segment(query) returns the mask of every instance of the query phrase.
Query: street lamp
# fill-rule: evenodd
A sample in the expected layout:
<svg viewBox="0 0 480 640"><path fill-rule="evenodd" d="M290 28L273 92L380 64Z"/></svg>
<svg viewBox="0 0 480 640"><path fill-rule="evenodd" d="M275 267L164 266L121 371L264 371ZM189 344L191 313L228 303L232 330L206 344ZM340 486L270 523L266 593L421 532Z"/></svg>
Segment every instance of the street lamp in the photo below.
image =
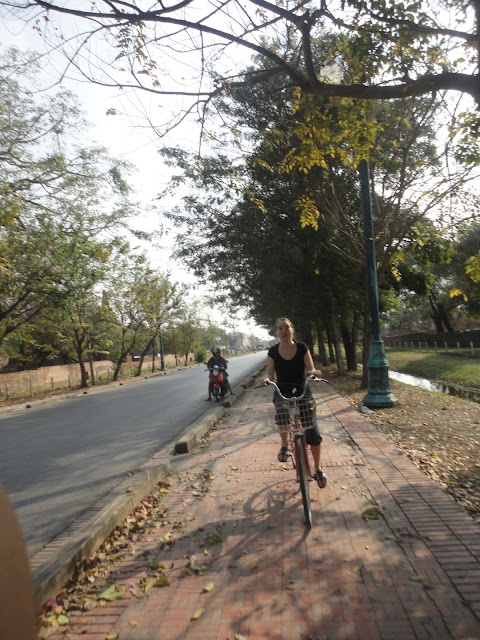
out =
<svg viewBox="0 0 480 640"><path fill-rule="evenodd" d="M385 408L394 406L398 404L398 399L391 393L388 374L389 364L385 356L384 344L380 337L379 307L376 262L370 190L369 167L366 160L362 160L359 165L359 172L361 188L363 217L364 238L366 253L367 279L369 306L369 311L371 319L371 334L369 360L367 364L368 372L368 393L363 399L363 405L372 408Z"/></svg>

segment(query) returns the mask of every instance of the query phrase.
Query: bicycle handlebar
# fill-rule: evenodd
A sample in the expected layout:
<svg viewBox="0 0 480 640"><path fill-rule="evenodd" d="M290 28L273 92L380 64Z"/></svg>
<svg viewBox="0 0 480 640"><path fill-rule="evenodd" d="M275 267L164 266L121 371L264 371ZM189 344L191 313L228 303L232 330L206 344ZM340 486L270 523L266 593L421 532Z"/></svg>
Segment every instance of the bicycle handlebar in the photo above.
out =
<svg viewBox="0 0 480 640"><path fill-rule="evenodd" d="M282 399L290 401L298 400L302 399L305 395L308 387L309 382L314 382L320 381L328 383L328 380L321 378L319 378L315 374L306 377L305 380L303 393L300 396L286 397L282 394L277 384L273 381L269 380L263 384L259 385L253 388L257 389L264 386L271 385L275 387L276 391Z"/></svg>

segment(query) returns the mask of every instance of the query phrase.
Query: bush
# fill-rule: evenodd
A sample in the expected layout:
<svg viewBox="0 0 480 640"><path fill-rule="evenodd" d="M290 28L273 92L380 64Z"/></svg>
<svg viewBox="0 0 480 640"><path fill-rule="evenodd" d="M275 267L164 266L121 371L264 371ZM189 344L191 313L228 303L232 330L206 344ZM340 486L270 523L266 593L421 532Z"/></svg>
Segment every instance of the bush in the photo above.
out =
<svg viewBox="0 0 480 640"><path fill-rule="evenodd" d="M206 349L205 347L201 346L202 347L198 347L195 351L195 362L198 363L202 363L206 361L207 354Z"/></svg>

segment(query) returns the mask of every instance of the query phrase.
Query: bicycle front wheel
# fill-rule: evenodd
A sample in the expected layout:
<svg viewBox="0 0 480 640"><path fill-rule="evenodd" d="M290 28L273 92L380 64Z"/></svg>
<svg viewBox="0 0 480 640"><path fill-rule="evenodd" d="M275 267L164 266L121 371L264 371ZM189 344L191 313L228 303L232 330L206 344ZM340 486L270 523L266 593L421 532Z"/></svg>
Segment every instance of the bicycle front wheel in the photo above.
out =
<svg viewBox="0 0 480 640"><path fill-rule="evenodd" d="M306 452L306 447L304 435L297 435L295 438L295 448L297 468L298 475L302 496L305 520L305 524L308 528L312 528L312 519L309 489L309 481L307 469Z"/></svg>

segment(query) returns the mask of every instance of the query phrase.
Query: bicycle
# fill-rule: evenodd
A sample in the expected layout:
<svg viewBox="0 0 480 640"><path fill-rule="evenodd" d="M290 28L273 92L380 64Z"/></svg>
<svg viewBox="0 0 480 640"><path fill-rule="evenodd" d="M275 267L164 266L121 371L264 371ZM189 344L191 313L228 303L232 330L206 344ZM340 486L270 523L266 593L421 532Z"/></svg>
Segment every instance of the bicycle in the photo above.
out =
<svg viewBox="0 0 480 640"><path fill-rule="evenodd" d="M300 396L288 397L284 396L275 382L271 381L266 382L267 385L272 385L281 399L289 402L284 407L280 407L284 412L276 410L276 425L280 433L288 432L290 448L290 456L293 466L296 470L296 478L300 485L306 526L312 528L312 518L309 489L309 480L311 473L305 434L305 430L315 426L315 406L313 396L306 396L309 383L313 381L329 382L313 374L305 379L303 392Z"/></svg>

